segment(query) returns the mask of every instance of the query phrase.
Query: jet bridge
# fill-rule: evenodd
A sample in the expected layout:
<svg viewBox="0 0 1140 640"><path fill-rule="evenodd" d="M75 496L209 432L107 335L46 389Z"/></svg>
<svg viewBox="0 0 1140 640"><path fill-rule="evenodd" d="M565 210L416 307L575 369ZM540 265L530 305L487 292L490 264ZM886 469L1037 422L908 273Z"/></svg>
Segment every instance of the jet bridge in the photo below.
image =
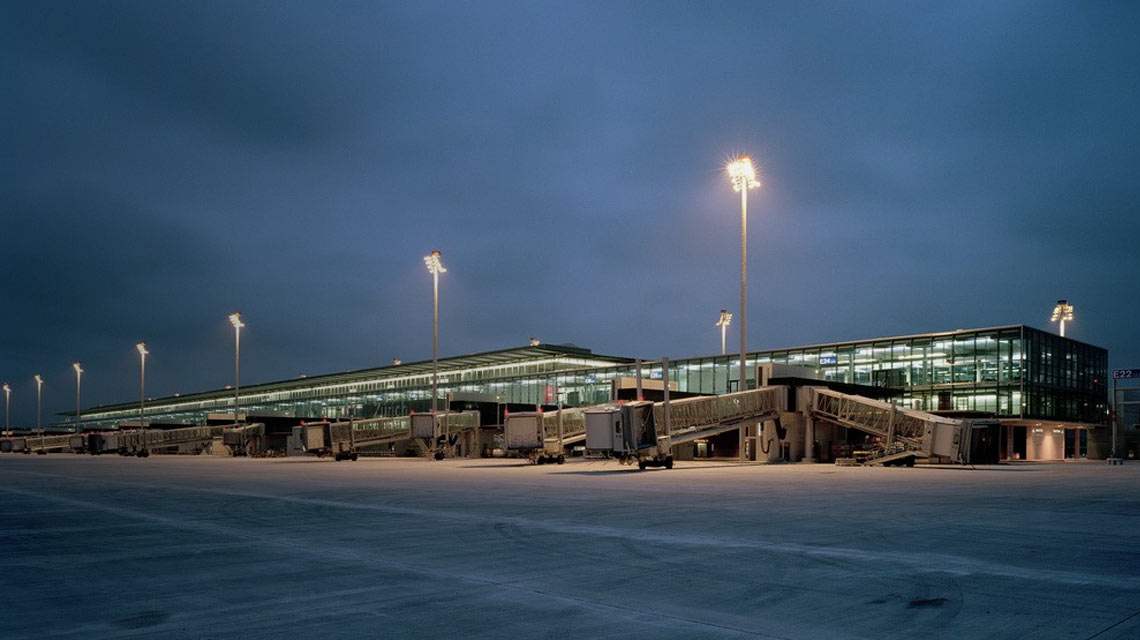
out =
<svg viewBox="0 0 1140 640"><path fill-rule="evenodd" d="M444 458L462 434L480 428L480 416L478 411L463 411L414 414L406 416L314 423L294 427L294 436L303 450L321 457L332 454L335 460L357 460L360 448L395 442L413 440L421 445L427 456L439 460Z"/></svg>
<svg viewBox="0 0 1140 640"><path fill-rule="evenodd" d="M0 451L45 454L49 451L68 449L70 446L72 434L48 435L42 433L38 435L18 436L6 438L0 446Z"/></svg>
<svg viewBox="0 0 1140 640"><path fill-rule="evenodd" d="M781 432L780 415L786 411L789 388L784 386L770 386L759 389L715 396L690 397L675 401L626 403L618 407L586 410L586 447L588 451L602 452L615 457L624 464L638 463L640 470L652 465L673 468L672 446L712 436L748 425L774 421Z"/></svg>
<svg viewBox="0 0 1140 640"><path fill-rule="evenodd" d="M531 412L516 412L506 414L504 424L504 441L507 449L538 464L549 463L563 464L565 460L564 447L587 439L586 414L601 407L592 408L565 408L550 412L537 411Z"/></svg>
<svg viewBox="0 0 1140 640"><path fill-rule="evenodd" d="M260 437L264 436L264 424L244 424L199 426L171 429L151 429L143 431L110 431L86 433L29 436L6 439L0 446L0 450L44 454L50 451L67 451L93 454L116 453L146 457L151 449L163 449L221 438L225 444L233 448L235 455L248 455Z"/></svg>
<svg viewBox="0 0 1140 640"><path fill-rule="evenodd" d="M789 413L790 386L777 385L749 391L660 402L634 402L612 407L585 410L587 451L605 453L627 464L637 463L641 469L651 466L673 466L671 447L748 425L773 421L782 441L786 433L780 422L782 414ZM905 464L912 467L916 458L940 457L958 463L968 461L970 436L973 425L969 422L898 407L889 403L861 396L843 393L820 386L801 386L792 411L803 415L809 431L808 440L816 419L876 436L883 443L862 464Z"/></svg>
<svg viewBox="0 0 1140 640"><path fill-rule="evenodd" d="M358 447L372 446L411 439L409 415L358 420L351 420L332 423L327 422L313 423L293 427L294 434L304 451L318 456L333 455L337 461L346 460L356 460L358 456Z"/></svg>
<svg viewBox="0 0 1140 640"><path fill-rule="evenodd" d="M883 443L863 464L905 464L912 466L916 457L942 456L960 464L968 459L970 434L972 426L969 421L953 419L918 411L900 408L892 404L860 396L842 393L821 387L808 387L807 407L803 409L810 420L824 420L846 428L855 429L879 437Z"/></svg>
<svg viewBox="0 0 1140 640"><path fill-rule="evenodd" d="M247 455L253 451L253 443L264 436L264 425L260 423L250 424L202 425L171 429L155 429L96 433L87 435L88 441L86 450L92 454L111 453L116 452L122 455L135 455L139 457L147 457L152 449L167 449L189 444L205 444L213 440L221 439L223 443L231 447L234 455Z"/></svg>

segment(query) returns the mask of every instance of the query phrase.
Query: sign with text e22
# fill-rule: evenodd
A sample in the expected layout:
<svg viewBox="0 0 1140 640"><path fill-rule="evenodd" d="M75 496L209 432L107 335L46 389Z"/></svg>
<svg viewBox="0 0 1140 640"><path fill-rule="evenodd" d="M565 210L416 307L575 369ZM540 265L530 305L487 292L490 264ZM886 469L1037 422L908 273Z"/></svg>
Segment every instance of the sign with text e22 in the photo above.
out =
<svg viewBox="0 0 1140 640"><path fill-rule="evenodd" d="M1113 380L1122 379L1140 379L1140 369L1124 369L1122 370L1113 370Z"/></svg>

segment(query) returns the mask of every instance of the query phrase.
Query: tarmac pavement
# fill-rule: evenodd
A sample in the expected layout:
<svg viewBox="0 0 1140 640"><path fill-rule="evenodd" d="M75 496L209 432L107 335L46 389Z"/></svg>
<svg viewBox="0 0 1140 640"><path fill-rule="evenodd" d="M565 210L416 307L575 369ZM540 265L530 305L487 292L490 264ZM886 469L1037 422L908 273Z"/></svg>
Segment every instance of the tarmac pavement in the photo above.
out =
<svg viewBox="0 0 1140 640"><path fill-rule="evenodd" d="M536 466L513 460L366 459L348 463L308 458L258 459L3 454L0 458L0 635L8 640L50 638L987 638L1140 639L1140 463L1113 467L1101 462L1029 463L984 467L840 468L828 465L745 465L694 461L642 472L610 461L572 460L563 465Z"/></svg>

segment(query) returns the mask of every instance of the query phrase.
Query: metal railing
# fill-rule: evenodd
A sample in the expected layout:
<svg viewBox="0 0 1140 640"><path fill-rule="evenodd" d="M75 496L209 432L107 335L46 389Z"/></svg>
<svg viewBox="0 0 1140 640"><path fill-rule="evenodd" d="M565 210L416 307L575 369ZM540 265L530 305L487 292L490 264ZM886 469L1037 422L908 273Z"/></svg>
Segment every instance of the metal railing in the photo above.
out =
<svg viewBox="0 0 1140 640"><path fill-rule="evenodd" d="M758 389L715 396L705 396L680 399L669 403L669 435L674 439L687 433L702 431L717 427L733 427L743 423L766 420L776 417L787 408L788 387L773 386ZM665 423L665 403L658 402L653 405L654 420L660 430Z"/></svg>
<svg viewBox="0 0 1140 640"><path fill-rule="evenodd" d="M826 420L847 428L853 428L885 439L887 443L900 442L915 451L930 452L935 429L941 427L961 429L962 421L913 410L901 408L889 403L860 396L845 394L823 388L812 388L811 393L811 405L810 410L815 418Z"/></svg>
<svg viewBox="0 0 1140 640"><path fill-rule="evenodd" d="M334 446L347 443L357 446L365 446L387 440L397 439L401 437L410 438L410 421L408 416L384 417L364 420L332 423L329 426L330 441Z"/></svg>
<svg viewBox="0 0 1140 640"><path fill-rule="evenodd" d="M561 433L562 440L584 438L586 430L585 413L586 408L574 408L570 409L562 408L561 413L562 428ZM542 431L544 441L558 441L559 437L558 423L559 419L559 410L549 412L543 412L542 417Z"/></svg>
<svg viewBox="0 0 1140 640"><path fill-rule="evenodd" d="M47 451L57 449L69 448L70 439L74 434L65 434L61 435L52 435L48 436L32 435L24 436L25 445L28 450L34 452L42 450Z"/></svg>
<svg viewBox="0 0 1140 640"><path fill-rule="evenodd" d="M410 416L395 416L337 422L328 424L329 445L335 451L412 438ZM452 433L480 426L479 412L471 411L451 413L442 413L436 416L442 433Z"/></svg>

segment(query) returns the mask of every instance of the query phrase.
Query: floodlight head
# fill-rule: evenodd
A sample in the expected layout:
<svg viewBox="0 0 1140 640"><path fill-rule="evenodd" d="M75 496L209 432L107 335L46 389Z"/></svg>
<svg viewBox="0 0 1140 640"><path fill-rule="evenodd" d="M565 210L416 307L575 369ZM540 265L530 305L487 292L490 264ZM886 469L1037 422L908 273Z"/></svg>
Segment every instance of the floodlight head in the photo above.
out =
<svg viewBox="0 0 1140 640"><path fill-rule="evenodd" d="M39 374L35 374L34 377L35 382L36 380L37 386L42 386L43 380L42 376Z"/></svg>
<svg viewBox="0 0 1140 640"><path fill-rule="evenodd" d="M241 319L241 312L235 312L228 317L232 325L237 329L243 328L245 326Z"/></svg>
<svg viewBox="0 0 1140 640"><path fill-rule="evenodd" d="M79 362L75 362L74 364L73 362L73 368L75 371L77 375L83 373L83 368L82 370L81 365Z"/></svg>
<svg viewBox="0 0 1140 640"><path fill-rule="evenodd" d="M541 345L540 344L540 340L536 338L533 337L529 339L529 345L533 347Z"/></svg>
<svg viewBox="0 0 1140 640"><path fill-rule="evenodd" d="M424 257L425 264L429 272L435 275L446 272L448 270L441 264L441 252L437 250L433 250L430 255Z"/></svg>
<svg viewBox="0 0 1140 640"><path fill-rule="evenodd" d="M136 348L140 355L141 356L145 357L149 352L146 347L146 342L140 342L136 344Z"/></svg>
<svg viewBox="0 0 1140 640"><path fill-rule="evenodd" d="M9 383L5 382L4 382L2 386L2 390L7 394L10 394L11 390Z"/></svg>
<svg viewBox="0 0 1140 640"><path fill-rule="evenodd" d="M1074 306L1067 303L1067 300L1059 300L1056 305L1052 313L1051 322L1064 321L1071 321L1073 318Z"/></svg>
<svg viewBox="0 0 1140 640"><path fill-rule="evenodd" d="M726 310L720 310L720 316L716 326L729 326L731 322L733 315Z"/></svg>
<svg viewBox="0 0 1140 640"><path fill-rule="evenodd" d="M760 183L757 178L753 164L750 156L744 155L729 163L726 168L729 177L734 190L739 192L745 189L750 189L759 187Z"/></svg>

